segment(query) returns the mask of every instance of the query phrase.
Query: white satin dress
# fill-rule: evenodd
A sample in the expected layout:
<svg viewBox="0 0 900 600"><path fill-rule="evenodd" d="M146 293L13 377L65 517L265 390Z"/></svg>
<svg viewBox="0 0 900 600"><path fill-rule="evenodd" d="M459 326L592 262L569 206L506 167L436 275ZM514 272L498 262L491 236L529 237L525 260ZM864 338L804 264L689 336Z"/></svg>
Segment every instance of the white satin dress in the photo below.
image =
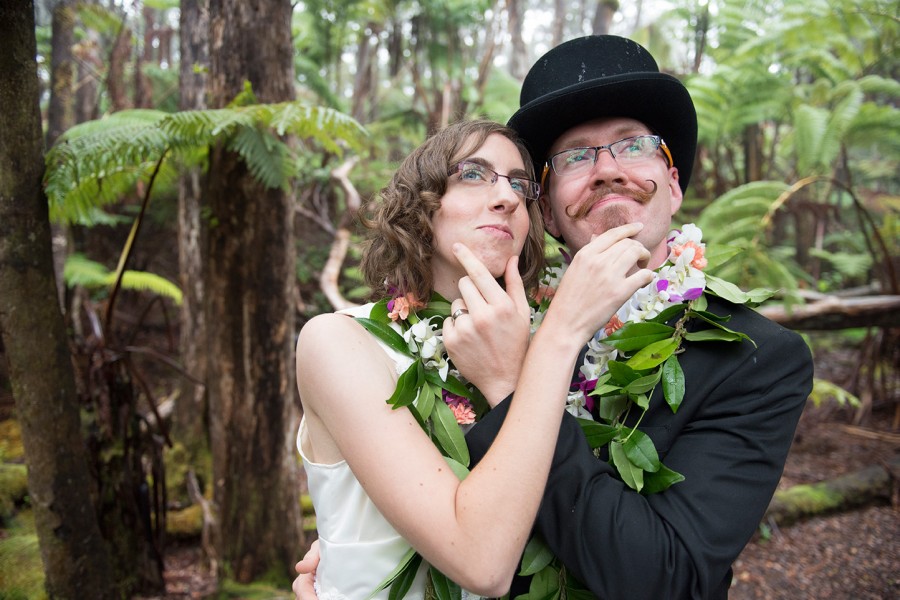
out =
<svg viewBox="0 0 900 600"><path fill-rule="evenodd" d="M310 494L316 514L321 560L317 569L316 582L319 600L364 600L398 565L410 546L396 531L379 511L363 489L345 461L332 464L317 463L310 460L308 435L305 416L300 425L297 443L306 470ZM423 563L412 586L405 597L411 600L424 600L427 564ZM404 372L412 362L412 358L399 353L379 341L382 347L395 362L398 374ZM340 311L352 317L368 317L373 304ZM385 589L373 597L379 600L387 600L389 590Z"/></svg>

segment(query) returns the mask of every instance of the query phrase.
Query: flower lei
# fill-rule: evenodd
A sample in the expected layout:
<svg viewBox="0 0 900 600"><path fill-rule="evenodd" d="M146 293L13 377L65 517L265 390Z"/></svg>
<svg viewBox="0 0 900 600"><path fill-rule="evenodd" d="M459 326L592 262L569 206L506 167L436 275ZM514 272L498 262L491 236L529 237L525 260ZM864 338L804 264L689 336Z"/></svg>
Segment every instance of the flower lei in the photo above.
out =
<svg viewBox="0 0 900 600"><path fill-rule="evenodd" d="M395 409L407 407L444 457L450 467L461 480L467 475L470 458L463 433L490 408L482 393L464 379L449 358L442 340L442 326L450 311L450 302L435 292L427 304L408 294L383 299L373 305L368 318L356 318L366 329L389 347L412 360L408 368L399 376L396 389L387 402ZM421 556L410 547L398 565L373 592L372 596L390 586L390 598L402 598L409 589L422 562ZM433 567L429 567L427 597L462 597L461 588Z"/></svg>
<svg viewBox="0 0 900 600"><path fill-rule="evenodd" d="M737 304L758 303L772 295L766 290L745 291L702 270L709 266L700 228L689 223L680 230L673 230L668 237L669 256L656 271L653 280L630 298L588 344L579 373L568 394L566 410L577 418L592 450L599 456L602 446L609 446L609 459L626 485L643 494L658 493L685 478L661 463L651 438L637 428L648 408L653 391L661 382L664 399L674 414L684 398L684 375L677 358L684 342L753 340L723 325L730 319L707 312L706 293L718 296ZM468 474L469 456L463 432L490 409L485 399L453 366L442 343L442 321L449 316L450 302L435 293L426 305L407 293L375 302L368 318L355 319L391 348L414 360L399 377L397 387L387 402L395 408L407 407L461 480ZM534 575L528 597L544 597L545 592L584 591L578 582L565 576L565 570L537 535L525 547L520 575ZM411 547L400 563L371 595L391 586L391 597L402 598L410 587L422 559ZM532 332L538 328L570 259L563 251L564 263L547 267L532 309ZM460 587L430 566L428 589L434 598L439 589L459 598ZM702 320L711 327L694 333L685 329L689 319ZM624 424L635 405L641 412L633 428ZM591 416L596 398L599 422Z"/></svg>
<svg viewBox="0 0 900 600"><path fill-rule="evenodd" d="M661 382L664 399L674 414L682 403L685 390L684 374L678 361L683 342L726 341L731 342L752 341L747 335L727 328L724 324L730 319L706 311L708 293L738 304L756 304L771 296L771 292L761 289L744 292L734 285L704 272L708 265L701 229L689 223L680 230L672 230L667 239L669 253L665 263L655 271L653 280L630 298L588 344L579 372L568 393L566 410L577 418L590 446L599 457L602 447L608 446L609 460L625 484L642 494L658 493L683 480L684 476L662 464L652 441L638 426L646 413L654 390ZM565 569L536 535L529 542L523 555L521 575L533 575L528 598L558 597L563 588L574 597L587 591L574 579L567 577ZM538 297L540 314L545 312L570 258L563 252L565 263L551 267L546 271ZM710 327L697 331L687 331L687 322L693 319L705 322ZM633 426L625 426L625 420L635 408L640 411ZM600 421L593 420L595 411Z"/></svg>

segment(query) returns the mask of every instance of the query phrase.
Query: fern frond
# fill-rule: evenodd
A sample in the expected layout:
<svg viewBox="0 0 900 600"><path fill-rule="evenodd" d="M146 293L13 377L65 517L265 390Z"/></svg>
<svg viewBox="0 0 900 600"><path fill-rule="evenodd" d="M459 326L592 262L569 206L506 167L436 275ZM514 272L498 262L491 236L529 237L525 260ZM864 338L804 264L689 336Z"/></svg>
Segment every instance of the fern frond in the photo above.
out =
<svg viewBox="0 0 900 600"><path fill-rule="evenodd" d="M284 143L269 133L253 127L243 127L231 139L228 145L229 150L235 151L243 158L253 176L268 188L285 187L287 175L284 170L287 148Z"/></svg>
<svg viewBox="0 0 900 600"><path fill-rule="evenodd" d="M64 267L64 279L68 287L80 286L96 291L113 286L115 279L115 272L108 269L103 265L80 254L73 254L67 258ZM139 291L148 291L171 299L177 304L181 304L183 295L179 287L170 281L153 273L128 270L123 274L121 288Z"/></svg>

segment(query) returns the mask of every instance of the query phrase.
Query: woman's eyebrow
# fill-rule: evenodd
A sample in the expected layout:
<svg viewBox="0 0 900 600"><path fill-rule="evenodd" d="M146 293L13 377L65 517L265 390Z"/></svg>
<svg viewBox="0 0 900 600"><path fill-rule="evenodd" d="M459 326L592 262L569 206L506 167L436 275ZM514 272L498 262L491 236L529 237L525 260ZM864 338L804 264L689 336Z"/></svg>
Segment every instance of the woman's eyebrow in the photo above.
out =
<svg viewBox="0 0 900 600"><path fill-rule="evenodd" d="M487 168L489 168L499 173L495 165L491 161L481 157L476 156L474 157L467 158L459 162L469 162L478 164ZM517 168L504 175L527 179L530 177L527 171L523 169Z"/></svg>

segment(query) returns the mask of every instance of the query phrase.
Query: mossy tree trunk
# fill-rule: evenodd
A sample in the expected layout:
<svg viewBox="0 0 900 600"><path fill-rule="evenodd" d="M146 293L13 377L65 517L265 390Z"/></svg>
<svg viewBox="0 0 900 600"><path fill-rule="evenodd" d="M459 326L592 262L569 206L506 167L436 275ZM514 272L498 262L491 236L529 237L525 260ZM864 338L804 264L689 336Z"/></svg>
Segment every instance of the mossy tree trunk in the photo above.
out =
<svg viewBox="0 0 900 600"><path fill-rule="evenodd" d="M47 201L42 191L43 147L39 106L33 1L0 0L0 36L5 46L0 55L0 177L0 331L9 361L10 374L28 467L28 483L46 578L46 587L50 598L79 598L89 589L92 598L115 598L107 553L91 501L89 485L91 478L82 437L74 374L54 280Z"/></svg>
<svg viewBox="0 0 900 600"><path fill-rule="evenodd" d="M210 215L206 276L208 347L208 386L210 409L210 437L213 460L214 498L218 511L221 565L238 581L247 582L266 574L289 578L302 545L301 513L298 499L299 467L293 441L299 421L299 403L296 399L293 359L294 328L295 268L292 199L281 189L267 189L254 179L237 155L220 146L211 150L205 197ZM249 80L260 103L294 99L290 0L211 0L210 5L210 106L215 109L231 102Z"/></svg>

